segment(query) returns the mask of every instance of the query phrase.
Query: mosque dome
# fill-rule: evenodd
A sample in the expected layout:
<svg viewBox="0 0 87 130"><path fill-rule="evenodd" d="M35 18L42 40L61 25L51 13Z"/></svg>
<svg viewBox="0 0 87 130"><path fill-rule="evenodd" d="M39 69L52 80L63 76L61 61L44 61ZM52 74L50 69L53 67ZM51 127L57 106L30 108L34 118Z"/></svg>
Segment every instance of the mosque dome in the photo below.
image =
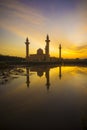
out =
<svg viewBox="0 0 87 130"><path fill-rule="evenodd" d="M38 56L39 55L42 55L43 53L43 51L40 47L37 51Z"/></svg>

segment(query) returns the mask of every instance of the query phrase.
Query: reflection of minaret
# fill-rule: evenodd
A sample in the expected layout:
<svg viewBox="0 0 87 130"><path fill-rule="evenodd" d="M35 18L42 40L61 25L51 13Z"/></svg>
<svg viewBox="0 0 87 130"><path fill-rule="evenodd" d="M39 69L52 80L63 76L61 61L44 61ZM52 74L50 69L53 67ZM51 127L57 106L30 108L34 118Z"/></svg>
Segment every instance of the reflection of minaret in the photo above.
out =
<svg viewBox="0 0 87 130"><path fill-rule="evenodd" d="M49 68L47 68L46 71L46 77L47 83L46 81L47 90L49 90L50 83L49 72Z"/></svg>
<svg viewBox="0 0 87 130"><path fill-rule="evenodd" d="M26 43L25 41L26 47L26 58L28 61L29 53L29 43L30 45L28 38L26 38Z"/></svg>
<svg viewBox="0 0 87 130"><path fill-rule="evenodd" d="M46 43L45 52L47 60L49 59L49 44L50 41L49 38L48 34L45 41Z"/></svg>
<svg viewBox="0 0 87 130"><path fill-rule="evenodd" d="M59 67L59 78L60 80L62 76L61 73L61 64Z"/></svg>
<svg viewBox="0 0 87 130"><path fill-rule="evenodd" d="M61 44L59 44L59 58L61 61Z"/></svg>
<svg viewBox="0 0 87 130"><path fill-rule="evenodd" d="M26 67L26 82L28 88L30 84L29 72L29 68Z"/></svg>

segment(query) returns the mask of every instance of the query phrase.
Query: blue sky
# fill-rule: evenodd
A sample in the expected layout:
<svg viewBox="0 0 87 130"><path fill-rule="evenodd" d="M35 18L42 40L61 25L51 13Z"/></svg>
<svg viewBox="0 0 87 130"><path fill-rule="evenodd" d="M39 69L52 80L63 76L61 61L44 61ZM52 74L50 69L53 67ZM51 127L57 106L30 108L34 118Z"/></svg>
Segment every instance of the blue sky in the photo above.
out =
<svg viewBox="0 0 87 130"><path fill-rule="evenodd" d="M28 36L31 43L30 46L30 53L36 53L37 48L42 48L44 51L45 41L46 36L48 33L51 41L50 46L50 55L54 56L58 56L58 46L61 42L62 46L62 56L65 57L75 57L83 58L87 57L87 53L86 55L87 49L87 20L87 1L85 0L0 0L0 48L1 52L0 53L4 54L21 56L25 57L25 47L24 43L27 36ZM81 49L82 51L83 52L81 55Z"/></svg>

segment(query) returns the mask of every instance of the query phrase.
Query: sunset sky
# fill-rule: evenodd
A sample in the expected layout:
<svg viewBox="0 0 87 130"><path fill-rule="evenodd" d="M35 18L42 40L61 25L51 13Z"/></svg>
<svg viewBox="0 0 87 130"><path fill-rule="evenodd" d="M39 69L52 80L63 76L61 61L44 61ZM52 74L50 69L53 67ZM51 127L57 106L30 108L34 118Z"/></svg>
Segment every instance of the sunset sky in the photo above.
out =
<svg viewBox="0 0 87 130"><path fill-rule="evenodd" d="M50 55L53 56L58 57L58 47L61 42L62 46L62 57L65 58L87 58L87 0L0 0L0 54L10 55L17 56L25 57L25 43L26 37L28 37L30 42L30 53L36 53L36 52L38 48L42 48L44 51L45 45L45 41L47 33L48 34L50 38L51 42L50 43Z"/></svg>

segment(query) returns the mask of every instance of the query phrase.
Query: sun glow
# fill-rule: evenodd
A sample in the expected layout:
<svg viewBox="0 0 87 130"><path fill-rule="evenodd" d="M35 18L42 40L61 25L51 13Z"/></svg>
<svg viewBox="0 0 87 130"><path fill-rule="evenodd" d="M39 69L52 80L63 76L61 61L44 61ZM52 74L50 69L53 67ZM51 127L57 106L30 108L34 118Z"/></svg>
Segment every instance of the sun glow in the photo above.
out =
<svg viewBox="0 0 87 130"><path fill-rule="evenodd" d="M1 11L0 20L0 29L1 27L0 34L0 53L3 54L19 56L25 57L25 45L24 43L27 36L28 36L30 43L30 53L36 53L36 52L38 48L42 48L44 50L45 45L46 45L45 41L47 33L49 34L49 37L51 41L50 44L50 55L55 57L59 57L59 53L58 49L60 42L62 45L62 57L65 58L87 58L87 16L87 7L86 9L87 3L82 3L73 3L73 5L76 4L75 5L72 9L71 3L68 3L71 5L66 5L65 3L64 7L62 2L58 3L58 0L56 3L51 1L50 3L48 2L43 2L43 6L42 3L34 2L28 2L25 0L25 2L20 2L20 0L18 0L12 1L8 0L8 2L5 0L0 2L0 13ZM49 7L47 10L43 8L47 5L49 5ZM37 7L39 3L40 7Z"/></svg>

